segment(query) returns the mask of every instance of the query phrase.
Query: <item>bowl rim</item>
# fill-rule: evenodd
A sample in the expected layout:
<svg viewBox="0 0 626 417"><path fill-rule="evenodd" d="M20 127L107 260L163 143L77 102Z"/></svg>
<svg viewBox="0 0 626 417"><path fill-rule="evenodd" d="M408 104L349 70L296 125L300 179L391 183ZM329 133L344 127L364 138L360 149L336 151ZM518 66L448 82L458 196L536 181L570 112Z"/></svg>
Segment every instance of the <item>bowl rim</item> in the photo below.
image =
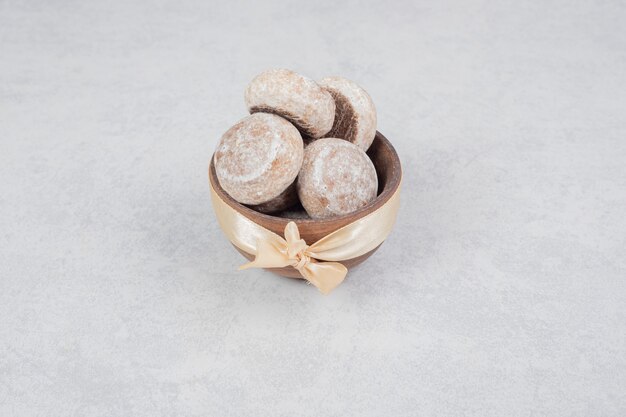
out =
<svg viewBox="0 0 626 417"><path fill-rule="evenodd" d="M383 146L389 149L392 159L391 170L387 175L388 179L385 183L382 191L376 198L366 205L353 212L346 214L326 219L294 219L276 216L256 211L233 199L220 185L216 175L214 163L215 152L210 158L209 171L209 178L211 185L220 198L221 198L230 206L253 221L260 218L266 220L267 222L285 226L292 221L297 224L308 225L317 225L332 226L337 223L342 222L348 219L357 220L377 210L385 204L394 194L400 186L402 175L401 163L398 155L395 149L389 140L380 132L376 131L375 139L381 142L379 146ZM398 169L397 175L394 171Z"/></svg>

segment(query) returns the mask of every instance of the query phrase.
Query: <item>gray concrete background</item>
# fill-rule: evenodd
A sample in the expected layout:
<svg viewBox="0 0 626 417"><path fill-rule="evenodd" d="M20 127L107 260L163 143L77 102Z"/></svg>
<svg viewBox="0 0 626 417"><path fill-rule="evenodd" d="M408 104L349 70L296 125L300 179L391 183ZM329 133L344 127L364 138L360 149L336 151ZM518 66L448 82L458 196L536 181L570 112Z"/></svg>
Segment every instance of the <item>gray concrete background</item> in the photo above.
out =
<svg viewBox="0 0 626 417"><path fill-rule="evenodd" d="M0 416L430 416L626 416L626 4L612 1L459 2L225 2L175 1L27 2L0 0ZM221 134L245 113L242 89L255 74L269 67L288 67L317 78L337 73L359 82L372 94L379 111L379 129L395 143L406 170L402 206L396 230L376 254L331 295L324 298L313 287L258 271L237 272L241 259L222 236L211 211L206 171L209 157Z"/></svg>

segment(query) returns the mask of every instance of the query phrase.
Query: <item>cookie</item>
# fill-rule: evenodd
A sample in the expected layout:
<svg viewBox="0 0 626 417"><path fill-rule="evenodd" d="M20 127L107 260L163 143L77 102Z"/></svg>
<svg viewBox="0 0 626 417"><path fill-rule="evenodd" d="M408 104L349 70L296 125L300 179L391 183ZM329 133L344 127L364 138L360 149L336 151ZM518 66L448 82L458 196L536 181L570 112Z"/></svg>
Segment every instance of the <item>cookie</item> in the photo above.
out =
<svg viewBox="0 0 626 417"><path fill-rule="evenodd" d="M323 219L348 214L357 210L375 199L377 195L378 181L373 163L362 149L348 141L337 138L317 139L305 148L302 167L298 176L297 187L299 198L307 213L314 219Z"/></svg>
<svg viewBox="0 0 626 417"><path fill-rule="evenodd" d="M297 193L296 182L295 181L285 189L281 194L267 202L257 205L250 205L249 207L256 211L267 214L279 212L291 208L299 202Z"/></svg>
<svg viewBox="0 0 626 417"><path fill-rule="evenodd" d="M241 120L228 130L222 137L215 153L214 161L216 174L221 187L234 199L243 204L256 205L268 202L283 193L294 181L301 166L303 155L303 143L300 133L291 123L276 115L264 113L255 113Z"/></svg>
<svg viewBox="0 0 626 417"><path fill-rule="evenodd" d="M305 135L315 138L320 138L330 131L335 115L335 103L331 95L320 87L315 81L290 70L282 69L272 69L257 75L247 87L245 93L245 101L250 113L263 112L276 114L290 121Z"/></svg>
<svg viewBox="0 0 626 417"><path fill-rule="evenodd" d="M375 106L370 96L365 90L355 83L347 79L340 77L328 77L319 81L319 85L331 94L335 102L336 108L334 121L331 131L325 135L328 137L341 138L353 143L362 149L367 151L373 141L376 133L377 118Z"/></svg>

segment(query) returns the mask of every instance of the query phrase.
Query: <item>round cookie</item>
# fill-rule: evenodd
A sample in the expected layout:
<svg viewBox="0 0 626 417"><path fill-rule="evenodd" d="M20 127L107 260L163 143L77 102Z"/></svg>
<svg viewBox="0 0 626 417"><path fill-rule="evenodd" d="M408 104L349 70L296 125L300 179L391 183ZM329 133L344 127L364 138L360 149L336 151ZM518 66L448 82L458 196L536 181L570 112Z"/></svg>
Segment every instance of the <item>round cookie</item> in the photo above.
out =
<svg viewBox="0 0 626 417"><path fill-rule="evenodd" d="M372 162L363 150L357 146L345 140L336 138L317 139L305 148L302 167L298 176L297 187L300 200L307 213L314 219L328 218L353 212L369 203L377 196L378 182L376 171Z"/></svg>
<svg viewBox="0 0 626 417"><path fill-rule="evenodd" d="M332 126L335 115L335 103L331 95L320 87L315 81L287 69L271 69L256 76L247 87L245 91L245 101L250 113L263 112L276 114L292 122L304 135L319 138L329 132Z"/></svg>
<svg viewBox="0 0 626 417"><path fill-rule="evenodd" d="M341 138L353 143L362 149L367 151L373 141L376 133L377 118L375 106L369 94L357 84L347 79L340 77L329 77L322 79L319 83L320 86L331 94L335 102L336 108L334 121L331 131L325 136L330 137Z"/></svg>
<svg viewBox="0 0 626 417"><path fill-rule="evenodd" d="M281 194L267 202L257 205L250 205L249 207L258 212L269 214L285 210L295 205L299 202L297 193L296 182L295 181L285 189Z"/></svg>
<svg viewBox="0 0 626 417"><path fill-rule="evenodd" d="M216 174L221 187L234 199L240 203L254 205L268 202L284 192L294 181L300 169L303 157L303 143L299 132L292 124L278 116L265 113L256 113L241 120L228 130L222 137L215 153L214 159Z"/></svg>

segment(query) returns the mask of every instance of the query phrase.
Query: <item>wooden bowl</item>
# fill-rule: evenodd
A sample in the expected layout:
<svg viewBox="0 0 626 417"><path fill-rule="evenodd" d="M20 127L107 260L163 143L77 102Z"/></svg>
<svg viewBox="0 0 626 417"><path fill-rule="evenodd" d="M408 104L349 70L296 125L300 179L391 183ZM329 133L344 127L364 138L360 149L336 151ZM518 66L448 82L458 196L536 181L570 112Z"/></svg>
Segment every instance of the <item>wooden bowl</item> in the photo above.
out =
<svg viewBox="0 0 626 417"><path fill-rule="evenodd" d="M297 224L301 236L308 244L312 244L327 235L348 224L373 212L385 204L396 191L400 185L401 179L401 164L393 145L378 131L374 140L367 153L373 162L378 176L379 186L377 198L367 205L353 213L334 218L321 220L309 219L292 219L263 214L237 202L228 195L220 186L216 176L213 158L211 160L209 171L209 177L212 187L221 199L241 214L263 227L283 237L284 230L288 222L293 221ZM295 268L289 266L281 268L268 268L268 270L282 276L294 278L303 278ZM361 263L375 252L379 248L378 247L358 257L340 262L349 269ZM254 255L245 252L235 247L248 260L254 259Z"/></svg>

